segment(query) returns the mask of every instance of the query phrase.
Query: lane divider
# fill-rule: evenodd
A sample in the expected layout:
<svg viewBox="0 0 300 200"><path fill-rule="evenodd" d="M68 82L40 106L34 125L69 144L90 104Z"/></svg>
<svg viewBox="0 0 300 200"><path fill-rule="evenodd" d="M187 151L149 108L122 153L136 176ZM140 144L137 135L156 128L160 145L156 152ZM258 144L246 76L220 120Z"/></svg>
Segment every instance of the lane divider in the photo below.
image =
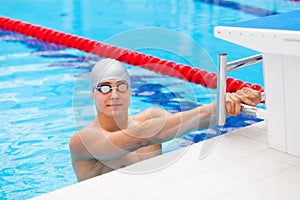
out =
<svg viewBox="0 0 300 200"><path fill-rule="evenodd" d="M13 31L45 41L62 45L80 50L85 52L94 54L103 57L113 58L122 62L141 67L161 74L179 78L214 89L217 87L217 75L214 73L192 67L188 65L180 64L170 61L161 59L153 56L136 52L126 49L77 36L61 32L44 27L35 25L21 21L0 16L0 27L8 30ZM244 82L231 78L227 78L227 92L235 92L246 86L259 91L263 91L262 87L256 84L252 84L248 82Z"/></svg>

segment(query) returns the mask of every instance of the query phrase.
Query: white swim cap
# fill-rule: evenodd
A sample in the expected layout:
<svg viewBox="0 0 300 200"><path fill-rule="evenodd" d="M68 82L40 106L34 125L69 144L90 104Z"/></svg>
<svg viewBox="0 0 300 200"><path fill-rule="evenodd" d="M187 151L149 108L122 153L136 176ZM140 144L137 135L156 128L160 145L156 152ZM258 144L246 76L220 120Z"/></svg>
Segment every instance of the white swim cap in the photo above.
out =
<svg viewBox="0 0 300 200"><path fill-rule="evenodd" d="M125 67L118 61L114 59L107 58L99 61L95 64L92 70L90 77L90 85L92 90L98 83L104 81L104 80L113 79L124 80L128 82L129 85L130 83L130 78L128 73Z"/></svg>

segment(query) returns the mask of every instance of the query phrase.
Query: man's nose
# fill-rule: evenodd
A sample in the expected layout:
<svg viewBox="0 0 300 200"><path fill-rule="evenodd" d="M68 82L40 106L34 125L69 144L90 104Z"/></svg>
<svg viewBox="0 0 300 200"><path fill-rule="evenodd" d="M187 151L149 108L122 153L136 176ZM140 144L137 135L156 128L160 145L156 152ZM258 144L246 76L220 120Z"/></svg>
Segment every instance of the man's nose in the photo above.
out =
<svg viewBox="0 0 300 200"><path fill-rule="evenodd" d="M112 99L119 98L118 93L116 89L117 88L112 88L111 97Z"/></svg>

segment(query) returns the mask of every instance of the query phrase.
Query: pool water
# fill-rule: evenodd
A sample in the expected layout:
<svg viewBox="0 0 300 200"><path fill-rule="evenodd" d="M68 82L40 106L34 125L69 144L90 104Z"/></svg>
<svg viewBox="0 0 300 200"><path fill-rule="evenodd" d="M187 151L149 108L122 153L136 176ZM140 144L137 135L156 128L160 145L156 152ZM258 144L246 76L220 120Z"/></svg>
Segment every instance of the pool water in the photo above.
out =
<svg viewBox="0 0 300 200"><path fill-rule="evenodd" d="M62 46L45 42L5 30L0 29L0 154L0 199L26 199L42 194L76 183L76 178L71 165L68 144L70 137L75 131L88 123L94 116L92 102L89 98L88 74L95 60L91 56L77 50L66 48ZM60 1L56 0L46 1L40 1L34 0L30 2L21 0L17 4L7 0L1 0L0 15L21 20L92 39L109 43L120 43L119 37L128 32L150 27L155 27L172 30L185 35L195 41L201 46L201 50L205 55L206 63L216 63L218 52L227 52L230 59L236 59L258 53L251 50L236 46L217 39L213 37L213 26L222 25L246 20L268 15L299 9L299 3L287 1L253 1L246 3L242 1L142 1L132 1L128 0L116 1L105 0L96 2L88 0ZM191 108L211 101L215 93L199 85L191 84L179 79L166 77L134 66L126 65L131 76L133 95L131 102L130 114L134 114L153 106L161 107L173 113ZM167 37L164 42L158 37L159 43L174 43L175 47L190 47L181 51L173 51L161 49L157 46L149 48L135 48L144 53L152 54L158 57L179 62L192 62L196 68L208 67L212 72L216 67L203 66L198 53L188 41L191 40L169 41ZM204 130L191 133L183 137L164 144L164 153L213 136ZM261 65L256 65L228 74L232 77L263 86L263 77ZM240 116L228 118L226 126L222 128L221 134L256 122L261 120L251 117ZM119 45L131 45L125 42ZM174 56L174 52L179 52ZM240 10L236 9L239 5Z"/></svg>

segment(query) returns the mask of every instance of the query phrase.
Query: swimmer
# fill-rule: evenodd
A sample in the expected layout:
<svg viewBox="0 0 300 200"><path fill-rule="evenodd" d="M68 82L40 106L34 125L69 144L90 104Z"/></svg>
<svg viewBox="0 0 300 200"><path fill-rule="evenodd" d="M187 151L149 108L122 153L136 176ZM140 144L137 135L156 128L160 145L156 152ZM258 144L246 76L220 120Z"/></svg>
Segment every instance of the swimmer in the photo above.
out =
<svg viewBox="0 0 300 200"><path fill-rule="evenodd" d="M123 65L118 61L111 59L103 59L96 63L91 73L90 79L91 93L91 97L94 101L97 114L94 120L85 127L75 133L71 138L69 144L71 153L72 165L79 182L132 164L162 154L162 143L195 130L206 128L215 112L216 103L215 102L197 107L187 111L172 114L165 110L160 108L150 108L132 116L128 116L128 108L130 104L131 89L129 74ZM235 93L230 93L226 94L226 108L228 115L236 115L240 113L241 109L241 102L253 106L257 105L260 101L261 96L259 92L248 88L244 88Z"/></svg>

